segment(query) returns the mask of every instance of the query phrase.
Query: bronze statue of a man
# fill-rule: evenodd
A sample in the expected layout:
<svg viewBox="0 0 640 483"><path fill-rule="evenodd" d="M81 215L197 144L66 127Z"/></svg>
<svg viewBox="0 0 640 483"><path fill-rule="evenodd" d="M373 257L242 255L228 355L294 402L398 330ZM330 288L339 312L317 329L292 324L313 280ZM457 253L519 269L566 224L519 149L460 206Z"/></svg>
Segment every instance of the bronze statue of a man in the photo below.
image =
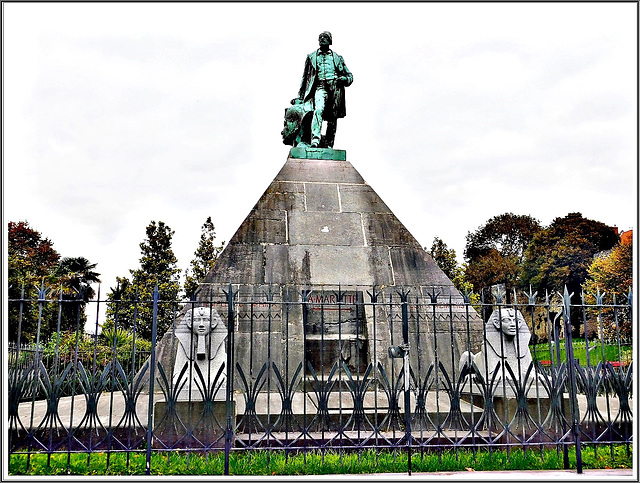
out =
<svg viewBox="0 0 640 483"><path fill-rule="evenodd" d="M332 36L330 32L322 32L319 36L319 49L309 54L306 58L303 77L297 98L290 102L295 105L301 105L304 111L312 111L310 141L310 147L333 147L337 123L337 119L346 116L344 89L353 83L353 77L341 56L331 50ZM326 137L322 138L321 132L323 119L327 121Z"/></svg>

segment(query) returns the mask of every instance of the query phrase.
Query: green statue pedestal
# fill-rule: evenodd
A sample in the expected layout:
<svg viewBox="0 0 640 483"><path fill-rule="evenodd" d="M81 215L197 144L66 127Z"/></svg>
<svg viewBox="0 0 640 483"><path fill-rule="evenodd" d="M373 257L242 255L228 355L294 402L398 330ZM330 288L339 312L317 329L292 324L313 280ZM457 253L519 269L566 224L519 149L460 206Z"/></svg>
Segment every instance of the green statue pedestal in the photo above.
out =
<svg viewBox="0 0 640 483"><path fill-rule="evenodd" d="M335 150L331 148L326 148L306 147L298 146L290 149L289 158L306 159L333 160L346 161L346 150Z"/></svg>

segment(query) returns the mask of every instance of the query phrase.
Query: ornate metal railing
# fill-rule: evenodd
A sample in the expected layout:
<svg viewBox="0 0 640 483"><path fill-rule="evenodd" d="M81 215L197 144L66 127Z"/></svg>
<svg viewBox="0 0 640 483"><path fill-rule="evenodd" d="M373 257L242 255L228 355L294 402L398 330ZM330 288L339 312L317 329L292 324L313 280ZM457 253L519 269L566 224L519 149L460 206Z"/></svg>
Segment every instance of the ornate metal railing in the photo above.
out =
<svg viewBox="0 0 640 483"><path fill-rule="evenodd" d="M94 358L78 350L61 352L58 331L44 341L40 333L30 334L36 342L29 346L11 344L8 357L9 453L60 452L146 452L150 465L152 451L172 451L178 448L199 451L225 451L227 466L230 452L262 449L347 450L384 447L409 451L449 448L456 451L484 447L558 448L562 452L575 445L580 472L582 445L632 444L632 342L623 338L620 328L631 323L632 295L622 304L606 304L598 293L593 304L573 304L568 292L536 301L536 294L512 295L507 302L502 295L472 304L469 296L441 299L436 289L416 294L407 289L324 289L274 293L271 287L260 293L231 285L220 292L210 291L208 299L166 303L175 308L167 334L157 334L159 297L135 303L149 308L152 336L150 353L120 351L113 341L110 356L97 360L100 336L91 336ZM27 313L38 313L38 330L48 325L42 311L27 311L27 305L56 306L57 300L10 300L17 318L8 321L22 328ZM113 310L112 326L136 333L145 321L138 313L126 320L125 311ZM198 334L198 320L205 320L206 329ZM512 335L506 327L510 317L515 321Z"/></svg>

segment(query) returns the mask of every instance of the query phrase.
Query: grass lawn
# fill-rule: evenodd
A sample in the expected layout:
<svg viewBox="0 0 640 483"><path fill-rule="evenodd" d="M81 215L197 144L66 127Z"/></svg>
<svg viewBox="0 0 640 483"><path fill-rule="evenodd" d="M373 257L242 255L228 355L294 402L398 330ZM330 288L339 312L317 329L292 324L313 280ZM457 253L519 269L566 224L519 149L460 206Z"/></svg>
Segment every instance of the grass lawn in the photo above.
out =
<svg viewBox="0 0 640 483"><path fill-rule="evenodd" d="M619 348L616 344L604 343L604 360L616 364L621 360L623 364L630 362L632 357L632 345L624 345ZM553 346L553 357L551 352L549 342L530 346L530 349L534 360L545 361L556 360L556 353L555 346ZM573 346L574 358L578 359L582 367L587 365L587 354L586 344L584 339L573 339ZM589 350L590 363L593 367L603 360L602 354L603 344L598 341L589 341ZM560 362L566 361L566 351L564 341L560 342Z"/></svg>
<svg viewBox="0 0 640 483"><path fill-rule="evenodd" d="M282 451L233 452L230 459L230 475L303 475L401 473L407 472L407 452L376 450L366 450L358 453L316 452L304 454L287 455ZM477 450L475 455L469 450L430 452L422 454L418 451L412 454L412 472L461 471L520 470L552 470L563 469L563 455L555 449L545 449L542 455L539 449L529 449L525 452L517 447L509 452L499 451ZM48 465L47 454L31 454L28 466L27 455L13 454L9 460L9 475L145 475L145 453L112 453L108 458L106 453L94 453L89 457L82 453L71 454L68 465L68 454L52 454ZM222 475L224 471L224 453L169 452L152 454L151 475ZM632 450L623 445L614 446L584 447L582 453L584 469L632 468ZM576 469L575 449L570 447L569 454L570 468Z"/></svg>

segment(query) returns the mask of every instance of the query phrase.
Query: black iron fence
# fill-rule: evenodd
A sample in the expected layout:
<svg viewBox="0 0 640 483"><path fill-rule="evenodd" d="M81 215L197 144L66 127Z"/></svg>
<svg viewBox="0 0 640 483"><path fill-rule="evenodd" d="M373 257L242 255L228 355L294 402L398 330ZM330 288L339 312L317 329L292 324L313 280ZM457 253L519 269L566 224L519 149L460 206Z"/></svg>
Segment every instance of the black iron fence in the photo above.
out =
<svg viewBox="0 0 640 483"><path fill-rule="evenodd" d="M567 292L537 300L535 294L512 294L508 304L500 294L490 302L463 297L442 297L435 287L429 290L350 288L291 290L230 285L222 290L209 290L205 299L182 302L154 300L112 301L111 339L96 335L85 336L79 328L66 344L58 330L47 341L32 333L32 345L12 344L9 348L9 453L60 452L145 452L149 458L154 451L225 451L227 466L230 452L255 450L338 451L387 448L413 451L519 447L535 449L554 447L563 452L575 445L580 473L582 445L632 444L632 343L624 331L632 322L632 295L623 303L606 304L599 293L592 303L575 304ZM57 300L9 300L17 316L8 323L22 326L24 317L27 306L59 305ZM135 336L141 324L151 325L150 351L136 350ZM158 306L172 307L166 334L158 333ZM133 304L136 310L117 310L118 304ZM47 322L39 319L34 326L41 327Z"/></svg>

